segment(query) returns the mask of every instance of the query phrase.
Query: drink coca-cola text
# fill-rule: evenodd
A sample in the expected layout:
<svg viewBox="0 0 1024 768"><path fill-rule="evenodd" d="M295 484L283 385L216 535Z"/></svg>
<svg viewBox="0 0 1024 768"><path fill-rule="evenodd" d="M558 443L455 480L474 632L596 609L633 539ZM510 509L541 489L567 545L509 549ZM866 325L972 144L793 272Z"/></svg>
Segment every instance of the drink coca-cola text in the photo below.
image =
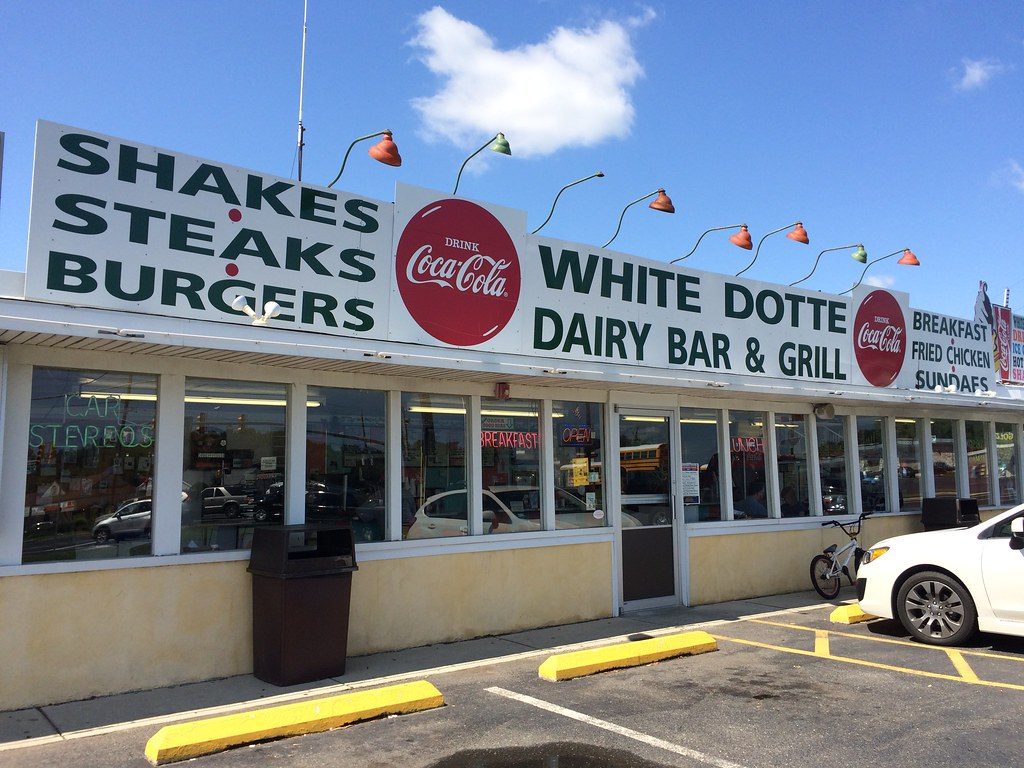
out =
<svg viewBox="0 0 1024 768"><path fill-rule="evenodd" d="M856 343L859 348L874 349L884 352L901 353L904 329L891 324L888 317L875 317L875 326L865 322L858 330ZM877 323L885 323L884 327L878 328Z"/></svg>
<svg viewBox="0 0 1024 768"><path fill-rule="evenodd" d="M511 266L511 262L504 260L497 260L482 254L476 253L461 261L455 257L433 256L431 244L421 246L415 251L406 268L406 276L410 283L417 284L429 283L455 289L461 292L479 293L491 296L503 296L506 290L506 279L501 274Z"/></svg>

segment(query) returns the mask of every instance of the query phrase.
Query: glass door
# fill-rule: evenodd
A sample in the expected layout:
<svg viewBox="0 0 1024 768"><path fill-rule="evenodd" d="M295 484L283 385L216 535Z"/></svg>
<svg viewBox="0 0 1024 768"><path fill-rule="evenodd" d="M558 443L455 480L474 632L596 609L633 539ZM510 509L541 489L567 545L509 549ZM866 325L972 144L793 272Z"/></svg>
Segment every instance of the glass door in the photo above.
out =
<svg viewBox="0 0 1024 768"><path fill-rule="evenodd" d="M618 424L623 602L627 603L662 598L674 598L676 594L676 548L671 429L674 421L670 412L620 410Z"/></svg>

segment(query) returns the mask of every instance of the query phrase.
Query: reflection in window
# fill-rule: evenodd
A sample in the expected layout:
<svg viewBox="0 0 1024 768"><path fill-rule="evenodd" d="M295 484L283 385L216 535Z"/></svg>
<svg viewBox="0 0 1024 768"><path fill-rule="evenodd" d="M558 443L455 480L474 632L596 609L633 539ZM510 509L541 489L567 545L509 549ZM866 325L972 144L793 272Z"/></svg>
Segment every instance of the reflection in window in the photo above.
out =
<svg viewBox="0 0 1024 768"><path fill-rule="evenodd" d="M808 466L806 428L806 416L802 414L791 414L775 413L775 430L778 459L778 476L780 492L781 513L782 517L808 516L810 512L808 480Z"/></svg>
<svg viewBox="0 0 1024 768"><path fill-rule="evenodd" d="M1011 506L1019 503L1020 498L1017 478L1018 456L1015 434L1015 425L1008 423L996 423L995 428L996 434L1000 495L1001 504Z"/></svg>
<svg viewBox="0 0 1024 768"><path fill-rule="evenodd" d="M109 558L151 554L151 505L157 396L156 376L105 372L70 371L37 367L33 368L23 542L23 562Z"/></svg>
<svg viewBox="0 0 1024 768"><path fill-rule="evenodd" d="M356 541L380 541L385 539L385 480L386 392L309 386L307 404L305 517L308 522L350 523Z"/></svg>
<svg viewBox="0 0 1024 768"><path fill-rule="evenodd" d="M856 417L858 442L862 512L881 512L890 509L884 459L884 421L881 417L860 416Z"/></svg>
<svg viewBox="0 0 1024 768"><path fill-rule="evenodd" d="M931 424L932 458L936 497L957 497L956 451L954 433L954 421L945 419L932 419Z"/></svg>
<svg viewBox="0 0 1024 768"><path fill-rule="evenodd" d="M816 419L816 433L818 445L820 479L822 499L823 515L842 515L848 513L848 490L846 460L846 420L843 416L829 419Z"/></svg>
<svg viewBox="0 0 1024 768"><path fill-rule="evenodd" d="M480 435L483 495L483 533L488 534L539 530L541 526L539 461L540 457L539 432L539 402L531 400L501 400L485 397L481 401L481 431Z"/></svg>
<svg viewBox="0 0 1024 768"><path fill-rule="evenodd" d="M672 490L672 476L669 458L669 438L670 418L666 416L619 414L619 454L620 486L623 499L621 510L622 527L645 526L667 526L673 523Z"/></svg>
<svg viewBox="0 0 1024 768"><path fill-rule="evenodd" d="M682 479L682 492L684 504L684 517L687 522L722 520L720 496L718 438L718 426L720 418L720 411L710 409L680 408Z"/></svg>
<svg viewBox="0 0 1024 768"><path fill-rule="evenodd" d="M904 418L896 418L895 422L897 446L898 480L901 510L920 510L922 506L921 467L921 433L919 420Z"/></svg>
<svg viewBox="0 0 1024 768"><path fill-rule="evenodd" d="M965 428L966 435L969 485L970 496L981 506L989 506L991 502L989 487L989 468L988 453L985 424L978 421L965 421Z"/></svg>
<svg viewBox="0 0 1024 768"><path fill-rule="evenodd" d="M246 548L250 546L253 524L279 524L283 521L284 499L286 386L279 384L188 378L185 383L183 477L194 493L182 505L181 552L187 552Z"/></svg>
<svg viewBox="0 0 1024 768"><path fill-rule="evenodd" d="M764 430L765 414L758 412L729 410L730 452L732 475L734 515L736 519L769 517L766 489L766 478L764 452Z"/></svg>
<svg viewBox="0 0 1024 768"><path fill-rule="evenodd" d="M555 482L555 528L595 527L608 525L603 496L602 427L602 410L600 404L556 400L552 405L554 474Z"/></svg>
<svg viewBox="0 0 1024 768"><path fill-rule="evenodd" d="M401 449L402 453L402 512L403 538L412 539L468 535L468 507L466 495L467 398L460 396L411 393L402 393Z"/></svg>

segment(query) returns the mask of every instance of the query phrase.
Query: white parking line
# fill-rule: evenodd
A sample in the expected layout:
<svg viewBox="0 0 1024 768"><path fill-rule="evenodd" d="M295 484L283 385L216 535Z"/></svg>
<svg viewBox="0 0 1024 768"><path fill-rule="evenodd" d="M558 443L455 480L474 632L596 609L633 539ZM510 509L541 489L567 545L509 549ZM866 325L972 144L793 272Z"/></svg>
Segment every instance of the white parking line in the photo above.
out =
<svg viewBox="0 0 1024 768"><path fill-rule="evenodd" d="M566 717L640 742L720 768L745 768L740 764L719 758L679 745L603 720L529 696L498 687L488 687L486 691Z"/></svg>

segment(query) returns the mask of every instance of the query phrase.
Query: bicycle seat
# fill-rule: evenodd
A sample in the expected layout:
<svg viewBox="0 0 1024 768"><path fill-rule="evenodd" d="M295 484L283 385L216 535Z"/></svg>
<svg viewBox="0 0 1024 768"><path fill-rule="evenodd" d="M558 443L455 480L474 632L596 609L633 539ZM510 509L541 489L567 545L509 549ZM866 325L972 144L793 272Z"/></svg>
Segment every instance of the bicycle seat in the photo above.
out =
<svg viewBox="0 0 1024 768"><path fill-rule="evenodd" d="M830 554L834 553L837 549L837 545L836 544L832 544L824 550L822 551L826 554Z"/></svg>

